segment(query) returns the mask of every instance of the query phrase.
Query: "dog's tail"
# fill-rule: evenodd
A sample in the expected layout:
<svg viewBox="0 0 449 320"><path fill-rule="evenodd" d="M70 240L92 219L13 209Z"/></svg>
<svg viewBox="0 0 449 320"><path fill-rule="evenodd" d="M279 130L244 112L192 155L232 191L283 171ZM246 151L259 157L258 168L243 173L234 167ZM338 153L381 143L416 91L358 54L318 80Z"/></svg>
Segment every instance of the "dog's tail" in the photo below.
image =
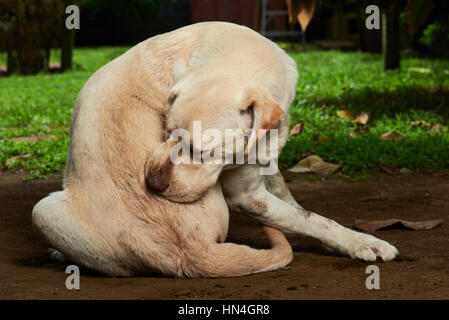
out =
<svg viewBox="0 0 449 320"><path fill-rule="evenodd" d="M270 240L272 247L271 249L255 249L247 246L230 243L215 243L208 246L199 259L195 259L196 262L192 269L187 272L189 276L198 277L226 277L241 276L263 272L275 270L283 267L290 263L293 257L292 248L282 232L264 225L264 230Z"/></svg>

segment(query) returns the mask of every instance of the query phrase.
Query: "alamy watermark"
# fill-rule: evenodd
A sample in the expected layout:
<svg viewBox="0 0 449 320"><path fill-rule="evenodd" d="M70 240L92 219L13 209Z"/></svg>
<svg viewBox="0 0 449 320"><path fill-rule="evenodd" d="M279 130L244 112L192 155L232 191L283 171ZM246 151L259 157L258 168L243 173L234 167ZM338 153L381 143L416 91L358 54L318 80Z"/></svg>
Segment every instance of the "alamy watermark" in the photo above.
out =
<svg viewBox="0 0 449 320"><path fill-rule="evenodd" d="M65 24L66 28L70 30L76 29L80 29L80 10L78 6L74 5L70 5L66 7L65 12L66 14L70 14L66 19Z"/></svg>
<svg viewBox="0 0 449 320"><path fill-rule="evenodd" d="M68 290L79 290L80 288L80 271L78 266L74 265L68 265L65 271L66 274L70 274L66 279L65 285Z"/></svg>
<svg viewBox="0 0 449 320"><path fill-rule="evenodd" d="M366 7L365 13L370 15L366 18L365 23L365 25L368 30L372 30L374 29L379 30L380 28L380 10L378 6L376 5L370 5Z"/></svg>
<svg viewBox="0 0 449 320"><path fill-rule="evenodd" d="M366 269L365 273L371 275L366 278L365 285L368 290L379 289L380 289L380 271L378 266L374 265L369 265Z"/></svg>

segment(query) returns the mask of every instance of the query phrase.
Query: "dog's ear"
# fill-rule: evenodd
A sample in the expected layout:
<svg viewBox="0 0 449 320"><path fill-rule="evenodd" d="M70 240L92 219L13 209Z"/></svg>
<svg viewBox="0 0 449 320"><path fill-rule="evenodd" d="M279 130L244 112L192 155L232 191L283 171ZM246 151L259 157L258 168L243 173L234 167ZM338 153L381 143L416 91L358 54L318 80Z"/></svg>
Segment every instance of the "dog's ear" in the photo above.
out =
<svg viewBox="0 0 449 320"><path fill-rule="evenodd" d="M254 88L250 88L245 91L243 106L244 106L245 110L252 112L253 118L252 131L245 149L245 154L248 154L251 148L271 129L277 126L278 122L283 118L284 112L279 105L264 92Z"/></svg>

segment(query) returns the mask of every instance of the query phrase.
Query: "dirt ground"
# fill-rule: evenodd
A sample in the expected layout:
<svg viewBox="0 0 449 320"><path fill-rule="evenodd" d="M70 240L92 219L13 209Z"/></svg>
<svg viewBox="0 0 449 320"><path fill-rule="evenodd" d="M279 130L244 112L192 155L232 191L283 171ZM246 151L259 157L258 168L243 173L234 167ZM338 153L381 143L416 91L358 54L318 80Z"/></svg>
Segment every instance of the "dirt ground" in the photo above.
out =
<svg viewBox="0 0 449 320"><path fill-rule="evenodd" d="M367 263L331 254L324 250L317 241L298 236L290 236L289 239L294 249L294 259L290 266L282 270L245 277L222 279L185 279L146 277L126 278L109 278L81 269L81 289L70 291L65 288L65 268L67 264L55 263L48 258L47 246L35 237L31 225L31 211L34 204L50 192L61 189L61 179L38 180L23 182L20 174L0 172L0 299L449 299L449 176L433 177L429 175L391 176L355 182L346 180L319 182L294 180L292 176L288 185L300 205L351 227L355 219L376 219L399 218L415 221L441 218L446 220L434 230L420 231L411 231L400 229L377 231L374 235L395 245L401 253L399 259L390 263L376 262L380 269L380 290L368 290L365 286ZM243 215L231 214L228 241L259 247L266 245L264 237L258 225Z"/></svg>

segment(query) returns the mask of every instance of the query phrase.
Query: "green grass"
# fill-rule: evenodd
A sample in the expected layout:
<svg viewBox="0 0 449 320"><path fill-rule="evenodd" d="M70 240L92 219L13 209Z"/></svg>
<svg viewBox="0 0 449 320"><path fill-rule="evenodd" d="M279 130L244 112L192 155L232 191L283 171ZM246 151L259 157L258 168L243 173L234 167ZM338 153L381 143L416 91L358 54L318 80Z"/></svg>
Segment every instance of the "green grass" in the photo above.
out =
<svg viewBox="0 0 449 320"><path fill-rule="evenodd" d="M61 174L66 160L69 143L69 130L72 108L78 93L92 73L106 63L125 52L127 48L114 47L112 48L90 49L76 49L74 55L74 71L61 74L42 74L24 77L20 76L0 77L0 164L7 168L20 168L30 171L29 178L37 178ZM33 136L39 138L37 142L14 142L8 139L21 136L28 137ZM7 160L19 155L25 155L31 153L31 157L24 159L18 159L7 164ZM53 51L51 60L55 61L56 57Z"/></svg>
<svg viewBox="0 0 449 320"><path fill-rule="evenodd" d="M402 62L402 72L382 72L381 56L363 53L344 53L335 51L315 52L290 54L298 62L299 76L296 98L291 108L292 124L303 122L305 126L303 134L290 138L280 158L280 167L285 168L296 163L306 153L312 152L332 162L342 164L343 172L351 176L362 170L376 167L381 162L392 169L406 167L418 172L442 170L449 167L449 138L446 121L449 117L449 62L441 60L405 57ZM74 53L75 70L62 74L43 74L25 77L0 77L0 164L8 169L19 168L30 171L29 178L43 177L61 174L66 159L69 142L69 127L72 108L79 90L94 71L126 50L121 47L108 48L78 49ZM348 109L355 115L366 111L370 116L370 131L351 139L349 134L356 126L352 121L341 119L337 116L338 110ZM411 126L410 121L424 120L432 124L443 124L442 134L435 133L425 128ZM378 138L386 131L397 131L403 135L402 141L383 141ZM13 142L10 137L38 137L38 142ZM427 68L431 73L422 73L408 70L412 68ZM7 160L20 155L32 155L25 159ZM57 61L57 52L52 52L52 61ZM4 64L5 56L0 53L0 64Z"/></svg>
<svg viewBox="0 0 449 320"><path fill-rule="evenodd" d="M291 55L298 63L299 77L296 98L291 108L292 123L301 122L305 124L304 133L290 138L280 158L280 165L284 168L292 165L301 158L303 153L312 152L330 161L343 165L343 172L350 175L359 170L375 167L381 162L392 169L405 167L420 172L443 169L449 167L449 137L447 130L447 121L449 117L449 61L409 57L402 60L402 71L384 72L380 56L366 53L343 53L330 51L326 52L295 53ZM348 135L358 126L352 121L339 118L336 113L340 110L349 110L355 115L365 111L371 116L368 125L371 130L353 138ZM425 128L412 126L409 122L423 120L431 124L444 124L440 134ZM380 141L381 134L389 131L399 132L404 138L400 141ZM416 72L416 68L428 69L427 73ZM320 137L328 137L323 141Z"/></svg>

